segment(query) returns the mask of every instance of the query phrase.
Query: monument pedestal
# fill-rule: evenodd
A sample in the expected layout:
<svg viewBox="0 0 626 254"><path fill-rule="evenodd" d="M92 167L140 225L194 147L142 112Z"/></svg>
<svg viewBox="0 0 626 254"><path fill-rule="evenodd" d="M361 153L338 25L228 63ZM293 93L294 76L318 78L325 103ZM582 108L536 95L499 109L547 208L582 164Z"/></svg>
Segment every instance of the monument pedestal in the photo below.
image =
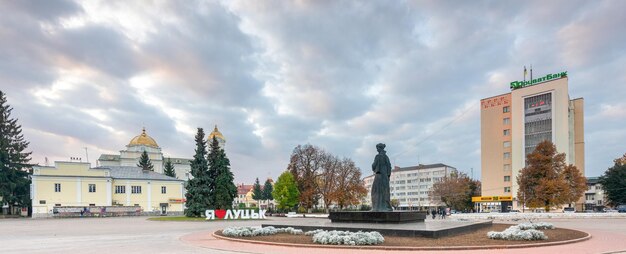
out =
<svg viewBox="0 0 626 254"><path fill-rule="evenodd" d="M332 223L388 223L397 224L402 223L423 222L428 214L426 212L404 211L389 211L385 212L367 211L360 211L344 212L340 211L338 212L330 212L329 217Z"/></svg>

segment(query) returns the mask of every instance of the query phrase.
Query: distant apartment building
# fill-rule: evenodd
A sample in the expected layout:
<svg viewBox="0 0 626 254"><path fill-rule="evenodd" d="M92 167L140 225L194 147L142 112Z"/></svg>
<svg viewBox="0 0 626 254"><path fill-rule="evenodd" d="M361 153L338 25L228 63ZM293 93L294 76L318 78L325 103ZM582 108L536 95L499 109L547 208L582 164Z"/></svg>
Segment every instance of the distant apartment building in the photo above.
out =
<svg viewBox="0 0 626 254"><path fill-rule="evenodd" d="M456 168L444 164L438 163L427 165L421 164L417 166L405 167L394 167L391 173L390 180L390 185L391 199L397 199L399 203L399 210L420 210L437 207L442 205L441 203L432 201L430 197L431 188L436 182L440 181L445 177L450 175ZM364 178L364 183L367 190L367 196L363 203L371 206L371 190L375 175L371 175Z"/></svg>
<svg viewBox="0 0 626 254"><path fill-rule="evenodd" d="M587 177L587 190L585 193L584 210L589 211L602 211L606 206L606 201L605 194L601 186L598 182L600 177Z"/></svg>
<svg viewBox="0 0 626 254"><path fill-rule="evenodd" d="M232 203L234 207L252 208L269 209L273 209L275 206L275 200L254 200L253 196L253 192L254 184L247 185L242 183L237 186L237 195ZM270 177L269 179L273 186L274 183ZM262 183L261 188L263 191L264 186Z"/></svg>
<svg viewBox="0 0 626 254"><path fill-rule="evenodd" d="M518 186L516 177L525 165L526 155L534 151L536 145L544 140L548 140L555 144L558 152L566 154L566 163L575 165L584 174L584 111L583 106L584 102L583 98L571 99L568 92L568 82L567 71L526 81L515 81L511 83L512 92L482 99L480 104L481 110L481 166L482 186L481 190L485 208L492 210L522 209L522 203L517 200ZM582 209L582 203L579 203L576 209ZM474 200L482 200L479 196Z"/></svg>

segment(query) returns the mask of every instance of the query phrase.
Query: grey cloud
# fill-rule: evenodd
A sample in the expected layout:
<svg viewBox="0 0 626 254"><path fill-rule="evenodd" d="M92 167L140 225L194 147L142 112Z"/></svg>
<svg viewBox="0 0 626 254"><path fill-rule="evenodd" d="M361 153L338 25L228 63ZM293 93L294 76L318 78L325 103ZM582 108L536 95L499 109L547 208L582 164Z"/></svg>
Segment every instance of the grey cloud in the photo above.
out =
<svg viewBox="0 0 626 254"><path fill-rule="evenodd" d="M367 175L376 142L386 142L397 166L408 166L420 163L445 163L467 172L473 167L475 178L480 174L480 122L478 108L480 98L508 92L508 81L522 78L523 65L534 64L535 75L564 70L569 70L570 97L585 97L586 109L587 176L600 175L614 157L621 155L620 144L624 143L623 120L603 114L603 105L623 105L625 75L622 67L626 62L624 55L623 3L611 1L442 2L418 1L403 3L371 2L327 2L317 1L273 2L227 1L221 2L166 2L161 6L146 3L155 13L141 9L137 14L153 28L139 41L128 38L128 32L110 23L87 23L84 27L67 29L57 26L60 19L83 13L80 7L51 2L31 7L31 2L2 2L0 22L0 87L6 92L21 122L36 137L31 146L37 156L51 151L48 142L66 142L53 154L72 153L87 144L100 150L119 151L144 125L161 146L166 155L188 157L193 154L193 135L176 129L176 124L204 128L208 134L216 123L227 139L227 150L238 182L250 182L256 177L277 176L286 166L293 147L310 142L338 155L353 158ZM48 108L32 98L34 92L49 88L71 74L86 79L61 92ZM101 110L109 119L99 120L80 110L85 108ZM462 118L448 125L471 102L477 105ZM89 69L89 76L78 72L63 74L58 70L75 70L79 67ZM146 77L146 88L130 85L137 77ZM115 8L138 8L132 4L104 2ZM100 125L108 125L125 135L115 135ZM42 23L57 27L51 34L41 27Z"/></svg>
<svg viewBox="0 0 626 254"><path fill-rule="evenodd" d="M22 1L4 1L0 3L0 10L12 11L16 11L28 14L33 18L48 21L55 21L59 18L71 14L77 13L82 11L82 9L79 5L72 1L60 0L48 0L44 1L32 0L24 0Z"/></svg>

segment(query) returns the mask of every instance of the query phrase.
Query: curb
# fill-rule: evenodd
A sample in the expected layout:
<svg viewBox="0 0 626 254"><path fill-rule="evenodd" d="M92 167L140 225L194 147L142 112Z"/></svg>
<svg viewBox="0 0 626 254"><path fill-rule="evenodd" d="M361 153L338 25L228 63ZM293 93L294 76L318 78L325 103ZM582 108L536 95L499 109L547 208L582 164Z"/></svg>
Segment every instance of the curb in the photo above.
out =
<svg viewBox="0 0 626 254"><path fill-rule="evenodd" d="M233 238L222 236L216 234L217 230L211 233L216 239L253 244L259 244L276 246L291 247L313 248L336 249L355 249L378 250L442 250L473 250L496 249L509 249L528 248L561 245L585 241L591 239L591 235L586 232L578 230L587 234L585 237L562 241L542 243L523 244L513 245L496 245L474 246L452 246L430 247L395 246L356 246L334 245L308 244L297 244L249 240L237 238Z"/></svg>

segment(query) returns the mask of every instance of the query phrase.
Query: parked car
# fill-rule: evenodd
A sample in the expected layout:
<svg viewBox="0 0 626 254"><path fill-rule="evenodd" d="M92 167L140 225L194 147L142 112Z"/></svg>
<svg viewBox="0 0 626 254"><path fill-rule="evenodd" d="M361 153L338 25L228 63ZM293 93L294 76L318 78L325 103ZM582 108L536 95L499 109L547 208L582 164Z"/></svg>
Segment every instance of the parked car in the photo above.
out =
<svg viewBox="0 0 626 254"><path fill-rule="evenodd" d="M623 205L618 205L617 208L616 208L619 213L626 213L626 204L621 204Z"/></svg>
<svg viewBox="0 0 626 254"><path fill-rule="evenodd" d="M567 207L563 208L563 213L575 213L576 211L574 207Z"/></svg>

